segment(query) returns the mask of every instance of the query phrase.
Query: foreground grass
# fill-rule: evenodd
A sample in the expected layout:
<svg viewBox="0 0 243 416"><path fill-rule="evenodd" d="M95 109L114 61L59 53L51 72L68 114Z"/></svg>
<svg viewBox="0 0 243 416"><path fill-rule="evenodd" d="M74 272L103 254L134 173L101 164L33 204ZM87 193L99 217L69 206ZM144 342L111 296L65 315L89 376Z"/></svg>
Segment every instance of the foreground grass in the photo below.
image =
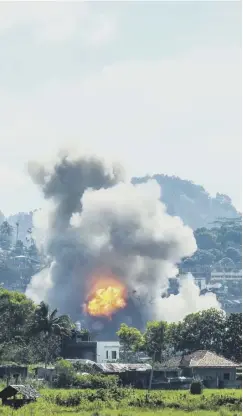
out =
<svg viewBox="0 0 243 416"><path fill-rule="evenodd" d="M187 414L198 416L214 415L215 416L241 416L241 390L205 390L202 395L194 396L185 391L151 391L149 394L145 391L132 389L96 390L79 390L45 389L40 391L42 397L38 399L36 403L30 404L16 411L14 411L7 407L0 406L0 415L8 416L13 415L20 416L39 416L43 415L48 416L54 415L65 416L79 415L88 416L167 416L181 416Z"/></svg>
<svg viewBox="0 0 243 416"><path fill-rule="evenodd" d="M50 416L56 415L61 416L75 416L73 415L82 416L141 416L184 416L188 415L192 416L208 416L206 415L215 416L241 416L241 412L233 412L223 408L218 411L208 411L202 410L190 412L186 412L184 411L167 409L163 410L149 410L145 409L143 410L139 409L125 410L117 410L113 411L109 410L105 410L92 412L87 412L80 409L63 410L57 409L53 410L49 409L43 409L35 407L31 407L30 406L17 411L7 410L8 409L2 410L0 407L0 415L7 416L41 416L45 415Z"/></svg>

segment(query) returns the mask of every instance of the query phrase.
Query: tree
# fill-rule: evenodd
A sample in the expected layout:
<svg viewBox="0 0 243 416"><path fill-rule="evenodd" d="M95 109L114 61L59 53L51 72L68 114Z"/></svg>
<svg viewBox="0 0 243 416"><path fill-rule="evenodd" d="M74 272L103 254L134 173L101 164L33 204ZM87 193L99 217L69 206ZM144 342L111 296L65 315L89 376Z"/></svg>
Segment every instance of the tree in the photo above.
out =
<svg viewBox="0 0 243 416"><path fill-rule="evenodd" d="M1 317L0 322L0 344L6 342L13 341L17 337L24 336L25 327L32 316L34 312L35 307L33 302L27 298L24 294L18 292L10 291L4 289L0 289L0 313Z"/></svg>
<svg viewBox="0 0 243 416"><path fill-rule="evenodd" d="M154 356L155 361L161 361L162 359L162 354L166 347L167 339L167 332L168 326L167 322L161 321L152 321L147 323L146 330L144 334L144 345L147 352L149 356Z"/></svg>
<svg viewBox="0 0 243 416"><path fill-rule="evenodd" d="M223 350L225 357L226 357L232 360L240 363L242 360L242 313L232 313L226 318L225 327L225 334L223 344Z"/></svg>
<svg viewBox="0 0 243 416"><path fill-rule="evenodd" d="M30 245L27 250L27 254L28 253L30 257L34 258L38 257L38 250L34 241L35 240L32 240Z"/></svg>
<svg viewBox="0 0 243 416"><path fill-rule="evenodd" d="M119 338L119 339L121 346L121 355L123 355L124 360L128 362L129 354L130 352L139 350L143 344L143 337L140 331L136 328L127 326L125 323L121 324L120 328L116 333Z"/></svg>
<svg viewBox="0 0 243 416"><path fill-rule="evenodd" d="M223 350L223 343L225 334L224 330L225 326L225 313L212 308L200 312L187 315L183 321L176 326L170 329L170 336L173 343L173 336L175 336L175 340L174 344L177 351L189 352L193 352L197 350L209 350L220 354Z"/></svg>
<svg viewBox="0 0 243 416"><path fill-rule="evenodd" d="M24 347L26 330L29 321L33 315L35 307L33 302L27 298L24 294L4 289L0 289L0 317L1 315L0 324L0 356L7 360L14 355L17 350Z"/></svg>
<svg viewBox="0 0 243 416"><path fill-rule="evenodd" d="M194 234L195 236L198 248L204 250L209 250L215 248L215 238L212 232L209 231L211 230L205 230L201 231L201 229L197 229Z"/></svg>
<svg viewBox="0 0 243 416"><path fill-rule="evenodd" d="M184 347L183 344L184 340L182 339L183 327L183 322L179 322L177 323L172 323L168 324L167 334L168 348L169 348L174 351L182 351L183 347Z"/></svg>
<svg viewBox="0 0 243 416"><path fill-rule="evenodd" d="M17 256L22 255L24 254L25 248L23 242L21 240L17 240L13 250L12 252Z"/></svg>
<svg viewBox="0 0 243 416"><path fill-rule="evenodd" d="M0 247L5 250L8 250L10 247L12 240L13 231L13 227L6 221L4 221L0 226Z"/></svg>
<svg viewBox="0 0 243 416"><path fill-rule="evenodd" d="M36 309L34 314L33 321L30 328L30 334L39 336L41 334L43 335L46 346L45 347L45 369L49 361L50 356L49 351L51 341L53 337L61 337L70 334L71 330L71 321L67 315L63 315L57 316L57 309L50 311L49 305L44 302L41 302Z"/></svg>
<svg viewBox="0 0 243 416"><path fill-rule="evenodd" d="M214 256L210 251L198 249L200 250L195 251L197 252L192 256L196 259L196 263L200 265L212 265L214 262Z"/></svg>
<svg viewBox="0 0 243 416"><path fill-rule="evenodd" d="M233 247L228 247L225 253L227 258L230 258L232 261L237 263L237 262L241 261L242 256L241 255L241 250L237 249Z"/></svg>
<svg viewBox="0 0 243 416"><path fill-rule="evenodd" d="M233 260L227 257L222 258L218 263L218 266L223 270L231 270L235 268L235 264L234 264Z"/></svg>

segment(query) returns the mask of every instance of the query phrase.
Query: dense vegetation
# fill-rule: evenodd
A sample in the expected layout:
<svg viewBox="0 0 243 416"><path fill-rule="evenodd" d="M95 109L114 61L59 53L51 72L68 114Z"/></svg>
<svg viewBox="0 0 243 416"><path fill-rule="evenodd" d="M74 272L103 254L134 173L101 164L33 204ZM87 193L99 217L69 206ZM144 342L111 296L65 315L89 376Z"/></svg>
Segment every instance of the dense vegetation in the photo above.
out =
<svg viewBox="0 0 243 416"><path fill-rule="evenodd" d="M198 249L192 257L184 259L179 266L182 271L186 271L196 272L199 268L208 273L213 268L217 270L237 270L241 269L242 259L242 237L241 216L233 220L225 220L217 221L211 229L204 228L200 228L194 231ZM14 229L6 220L0 226L0 283L8 288L24 291L32 276L47 264L47 259L37 250L34 239L32 237L32 230L29 228L25 242L17 238L18 222ZM18 257L23 255L25 258Z"/></svg>
<svg viewBox="0 0 243 416"><path fill-rule="evenodd" d="M143 334L137 329L123 324L117 332L122 346L123 361L129 361L134 358L133 353L144 352L151 357L155 356L155 361L160 361L166 356L176 351L190 352L200 349L214 351L236 361L241 361L242 345L241 314L232 314L227 317L220 311L212 309L205 311L188 315L182 322L169 324L165 322L148 322L146 329ZM0 358L2 362L10 361L21 363L53 362L61 353L61 341L64 336L72 336L75 327L66 315L59 316L57 310L51 311L43 301L40 305L36 305L23 294L16 292L0 289L0 311L1 315L0 326ZM87 330L82 332L84 339L87 335Z"/></svg>
<svg viewBox="0 0 243 416"><path fill-rule="evenodd" d="M58 415L62 416L69 414L87 416L138 416L142 415L147 416L157 415L178 416L185 415L185 413L201 416L211 415L228 416L232 415L237 416L241 416L241 391L231 390L206 390L200 395L192 395L188 392L184 391L153 391L149 392L127 388L120 389L116 387L112 389L87 390L64 390L46 389L40 390L41 396L36 403L31 404L14 412L14 414L23 416L32 415L38 416L43 415ZM10 414L10 409L7 407L1 407L1 414L6 416Z"/></svg>
<svg viewBox="0 0 243 416"><path fill-rule="evenodd" d="M18 222L15 227L11 226L7 221L3 221L0 225L0 285L5 286L8 288L17 289L21 291L24 291L32 276L42 268L45 264L46 260L38 251L34 240L32 237L32 231L30 228L28 231L24 242L18 238Z"/></svg>
<svg viewBox="0 0 243 416"><path fill-rule="evenodd" d="M233 220L218 220L211 229L203 228L199 228L193 232L196 240L198 249L194 255L190 258L186 259L182 262L182 267L193 268L197 266L214 266L215 269L224 270L241 269L242 259L242 225L241 216Z"/></svg>
<svg viewBox="0 0 243 416"><path fill-rule="evenodd" d="M159 322L158 321L148 322L144 333L141 333L138 329L129 327L123 323L117 333L122 347L122 353L126 361L133 358L132 352L144 351L156 361L161 361L174 352L193 352L197 350L208 350L224 356L237 362L241 362L242 356L242 314L232 314L227 316L221 311L211 309L186 316L184 320L178 323L169 324L163 321Z"/></svg>
<svg viewBox="0 0 243 416"><path fill-rule="evenodd" d="M36 305L23 294L16 292L0 289L0 312L1 316L0 325L0 360L3 362L10 361L14 361L18 363L25 363L44 362L46 364L56 358L60 350L61 337L69 334L72 326L70 319L66 315L58 316L56 310L50 311L48 306L43 301L40 305Z"/></svg>

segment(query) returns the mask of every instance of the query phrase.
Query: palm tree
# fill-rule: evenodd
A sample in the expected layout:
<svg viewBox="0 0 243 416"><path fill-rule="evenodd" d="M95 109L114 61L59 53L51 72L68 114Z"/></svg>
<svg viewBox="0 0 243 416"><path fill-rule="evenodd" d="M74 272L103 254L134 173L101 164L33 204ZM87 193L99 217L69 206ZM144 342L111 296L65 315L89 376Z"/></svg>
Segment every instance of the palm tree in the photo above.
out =
<svg viewBox="0 0 243 416"><path fill-rule="evenodd" d="M61 337L65 335L70 335L71 329L71 323L70 319L67 315L63 315L57 316L57 308L50 312L50 308L48 304L42 301L37 307L34 315L34 319L31 327L31 331L30 331L32 335L36 335L43 334L45 338L46 343L45 356L45 368L47 367L48 359L49 341L52 336L59 336Z"/></svg>

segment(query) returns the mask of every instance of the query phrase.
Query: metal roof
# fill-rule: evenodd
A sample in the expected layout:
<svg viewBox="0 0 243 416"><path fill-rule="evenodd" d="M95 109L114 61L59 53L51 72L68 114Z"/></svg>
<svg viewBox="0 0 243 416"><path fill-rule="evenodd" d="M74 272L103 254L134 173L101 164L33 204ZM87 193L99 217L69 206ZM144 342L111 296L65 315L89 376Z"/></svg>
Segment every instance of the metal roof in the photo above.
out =
<svg viewBox="0 0 243 416"><path fill-rule="evenodd" d="M142 363L140 364L133 364L127 363L129 364L117 363L97 363L97 366L105 373L120 373L130 371L145 372L151 370L151 365Z"/></svg>
<svg viewBox="0 0 243 416"><path fill-rule="evenodd" d="M0 393L0 398L9 398L17 394L22 394L25 398L29 399L33 399L33 400L40 396L38 392L33 388L31 386L17 385L8 385L7 387L3 389Z"/></svg>

